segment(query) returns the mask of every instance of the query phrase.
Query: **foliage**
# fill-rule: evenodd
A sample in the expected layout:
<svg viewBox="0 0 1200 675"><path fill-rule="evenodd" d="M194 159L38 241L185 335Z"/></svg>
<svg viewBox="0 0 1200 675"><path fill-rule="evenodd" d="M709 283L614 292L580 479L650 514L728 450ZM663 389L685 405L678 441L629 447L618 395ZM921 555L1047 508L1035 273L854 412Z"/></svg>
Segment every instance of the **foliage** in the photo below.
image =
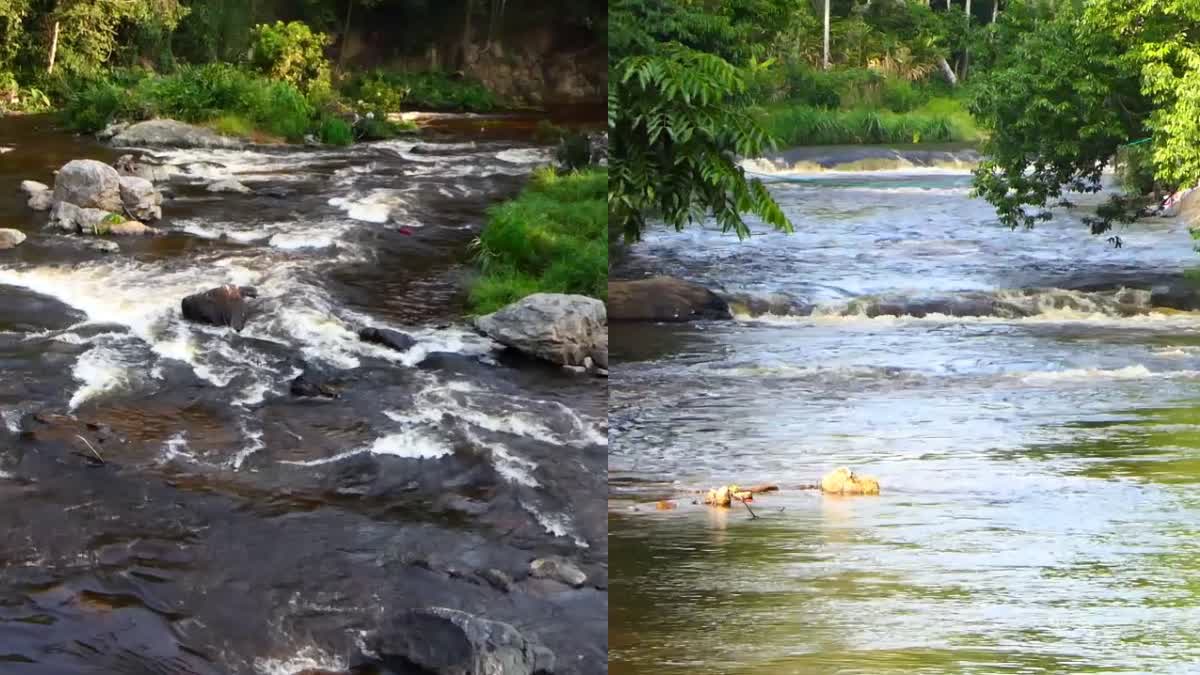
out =
<svg viewBox="0 0 1200 675"><path fill-rule="evenodd" d="M676 45L666 45L655 55L627 57L618 63L610 78L608 111L611 175L609 194L610 218L629 241L639 239L648 218L657 216L678 229L711 213L725 231L733 230L742 238L751 232L741 214L751 212L778 229L790 231L792 226L760 180L748 180L733 156L759 156L773 141L744 107L746 83L740 71L719 57Z"/></svg>
<svg viewBox="0 0 1200 675"><path fill-rule="evenodd" d="M380 110L391 112L399 111L402 105L409 109L442 111L490 112L500 107L500 101L493 93L477 81L440 72L428 72L416 73L376 70L363 76L352 79L345 88L345 95L362 110Z"/></svg>
<svg viewBox="0 0 1200 675"><path fill-rule="evenodd" d="M729 0L718 3L702 3L683 0L613 0L609 5L609 60L614 62L631 55L653 53L663 45L676 43L695 50L712 54L737 65L748 63L751 59L765 57L785 35L802 27L815 25L808 3L797 3L793 0Z"/></svg>
<svg viewBox="0 0 1200 675"><path fill-rule="evenodd" d="M538 171L518 198L490 209L488 222L477 242L477 257L483 272L470 291L470 303L473 311L480 314L490 313L533 292L579 293L602 299L607 297L608 261L607 238L607 197L608 173L601 168L561 175L548 169Z"/></svg>
<svg viewBox="0 0 1200 675"><path fill-rule="evenodd" d="M1047 19L1039 22L1007 52L996 68L977 82L972 111L993 133L983 149L987 158L975 172L975 190L996 206L1001 222L1011 227L1028 226L1050 217L1049 208L1063 199L1064 191L1098 192L1102 173L1124 142L1146 135L1148 103L1141 89L1138 70L1125 54L1126 47L1115 33L1097 29L1069 6ZM1134 216L1130 209L1107 210L1090 223L1096 234L1110 228L1112 223Z"/></svg>
<svg viewBox="0 0 1200 675"><path fill-rule="evenodd" d="M250 63L253 68L273 79L286 82L294 86L311 99L326 97L331 90L331 67L323 52L331 40L324 33L314 33L307 24L297 21L287 22L278 21L273 24L262 24L254 27Z"/></svg>
<svg viewBox="0 0 1200 675"><path fill-rule="evenodd" d="M117 71L111 76L80 85L68 97L63 109L63 117L70 128L86 132L97 131L116 119L140 120L155 117L169 117L190 122L205 122L234 115L249 122L257 129L292 140L300 140L311 127L313 108L301 93L289 83L272 81L225 64L216 63L203 66L184 66L172 75L161 76L142 71ZM242 128L242 122L226 119L223 123L226 129Z"/></svg>
<svg viewBox="0 0 1200 675"><path fill-rule="evenodd" d="M321 122L318 128L317 136L323 143L342 146L349 145L354 142L354 133L351 125L344 120L336 117L325 117Z"/></svg>

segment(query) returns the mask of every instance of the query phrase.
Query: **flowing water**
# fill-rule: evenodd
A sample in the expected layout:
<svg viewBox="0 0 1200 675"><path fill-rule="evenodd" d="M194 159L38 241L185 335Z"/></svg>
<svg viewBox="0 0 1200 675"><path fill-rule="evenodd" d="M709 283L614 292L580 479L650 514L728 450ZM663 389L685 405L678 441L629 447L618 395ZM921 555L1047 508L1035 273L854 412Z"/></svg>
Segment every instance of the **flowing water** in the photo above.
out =
<svg viewBox="0 0 1200 675"><path fill-rule="evenodd" d="M532 169L549 161L550 150L529 140L528 124L452 125L421 137L347 147L147 151L142 156L173 166L161 237L120 241L120 254L86 249L80 237L49 234L15 188L22 178L52 183L52 170L75 158L115 159L119 151L55 131L45 117L0 119L0 225L29 233L28 242L0 258L0 673L49 675L84 673L292 673L308 667L345 668L357 657L365 633L405 607L447 606L510 623L556 652L561 672L596 673L605 670L607 545L604 494L607 385L512 356L467 327L462 291L472 271L470 243L484 223L486 207L517 192ZM180 298L227 282L258 288L248 325L241 333L183 322ZM528 577L529 561L544 555L566 555L590 575L580 590ZM365 325L403 330L418 339L404 354L358 341L357 330ZM297 399L288 384L302 372L328 379L341 394L336 400ZM209 194L206 183L232 175L254 190L251 195ZM488 569L516 579L510 590L488 583Z"/></svg>
<svg viewBox="0 0 1200 675"><path fill-rule="evenodd" d="M914 166L882 171L825 171L810 163L769 177L772 191L797 227L790 236L759 226L747 242L709 227L653 232L631 250L623 274L666 273L705 283L733 299L738 320L680 325L613 325L609 520L613 565L611 673L788 673L1195 672L1200 647L1200 314L1154 308L1164 289L1196 262L1187 228L1164 217L1120 231L1122 248L1090 235L1073 210L1028 232L1003 229L987 204L970 198L968 172L954 166ZM880 478L880 497L827 498L803 487L841 464ZM755 520L742 506L725 511L694 504L696 490L724 484L777 483L782 491L754 501ZM657 499L678 500L675 510L656 510Z"/></svg>

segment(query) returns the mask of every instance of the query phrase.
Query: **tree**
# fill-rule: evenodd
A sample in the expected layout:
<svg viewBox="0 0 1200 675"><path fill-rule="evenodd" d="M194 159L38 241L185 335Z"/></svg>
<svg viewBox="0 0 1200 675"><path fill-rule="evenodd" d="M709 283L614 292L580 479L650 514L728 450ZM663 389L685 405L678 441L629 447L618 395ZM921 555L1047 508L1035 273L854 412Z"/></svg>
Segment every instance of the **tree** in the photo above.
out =
<svg viewBox="0 0 1200 675"><path fill-rule="evenodd" d="M1022 37L996 58L996 67L979 83L972 110L993 132L983 151L988 158L975 173L976 191L995 205L1002 222L1014 227L1050 218L1049 208L1063 201L1065 191L1098 192L1103 169L1147 151L1153 166L1151 179L1132 181L1124 194L1114 196L1086 221L1094 233L1106 232L1115 222L1131 222L1145 213L1158 194L1196 185L1200 178L1200 86L1200 3L1190 0L1157 3L1098 0L1082 8L1067 4L1055 7L1051 14L1014 3L999 20L999 32L1022 30ZM1126 151L1137 142L1138 152Z"/></svg>

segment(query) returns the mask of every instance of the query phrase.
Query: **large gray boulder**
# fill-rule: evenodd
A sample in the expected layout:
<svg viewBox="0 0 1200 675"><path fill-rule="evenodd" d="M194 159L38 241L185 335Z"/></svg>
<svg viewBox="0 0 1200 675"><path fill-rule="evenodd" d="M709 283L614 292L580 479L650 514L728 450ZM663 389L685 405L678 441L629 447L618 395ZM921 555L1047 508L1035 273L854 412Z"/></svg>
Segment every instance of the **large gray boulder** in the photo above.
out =
<svg viewBox="0 0 1200 675"><path fill-rule="evenodd" d="M538 643L527 638L510 624L489 620L464 612L446 608L434 607L405 611L390 620L384 628L368 638L368 647L387 667L399 672L418 672L439 675L529 675L554 672L555 655Z"/></svg>
<svg viewBox="0 0 1200 675"><path fill-rule="evenodd" d="M220 135L211 130L168 119L156 119L133 124L112 136L112 144L122 147L162 146L181 148L239 148L244 145L241 141Z"/></svg>
<svg viewBox="0 0 1200 675"><path fill-rule="evenodd" d="M162 195L149 180L134 176L120 176L120 193L126 211L135 218L142 221L162 219Z"/></svg>
<svg viewBox="0 0 1200 675"><path fill-rule="evenodd" d="M119 212L123 206L120 190L120 176L114 168L102 162L91 160L73 160L62 167L56 177L53 198L54 203L66 202L82 208L94 208Z"/></svg>
<svg viewBox="0 0 1200 675"><path fill-rule="evenodd" d="M26 240L26 235L20 230L0 228L0 250L12 249L21 244Z"/></svg>
<svg viewBox="0 0 1200 675"><path fill-rule="evenodd" d="M476 327L485 334L500 343L525 353L560 365L581 366L600 344L607 346L607 315L604 303L596 299L580 295L539 293L531 295L496 312L476 319Z"/></svg>

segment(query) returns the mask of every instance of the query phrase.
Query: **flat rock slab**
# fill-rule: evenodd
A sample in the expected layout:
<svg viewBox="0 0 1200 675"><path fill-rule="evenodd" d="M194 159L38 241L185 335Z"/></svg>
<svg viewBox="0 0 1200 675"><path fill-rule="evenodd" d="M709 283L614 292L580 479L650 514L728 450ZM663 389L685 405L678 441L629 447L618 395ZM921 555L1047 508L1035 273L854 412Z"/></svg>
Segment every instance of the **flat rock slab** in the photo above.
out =
<svg viewBox="0 0 1200 675"><path fill-rule="evenodd" d="M156 146L184 148L224 148L235 149L245 146L242 141L233 138L222 136L211 130L168 119L158 119L136 123L122 130L112 138L112 143L117 146L127 147Z"/></svg>

